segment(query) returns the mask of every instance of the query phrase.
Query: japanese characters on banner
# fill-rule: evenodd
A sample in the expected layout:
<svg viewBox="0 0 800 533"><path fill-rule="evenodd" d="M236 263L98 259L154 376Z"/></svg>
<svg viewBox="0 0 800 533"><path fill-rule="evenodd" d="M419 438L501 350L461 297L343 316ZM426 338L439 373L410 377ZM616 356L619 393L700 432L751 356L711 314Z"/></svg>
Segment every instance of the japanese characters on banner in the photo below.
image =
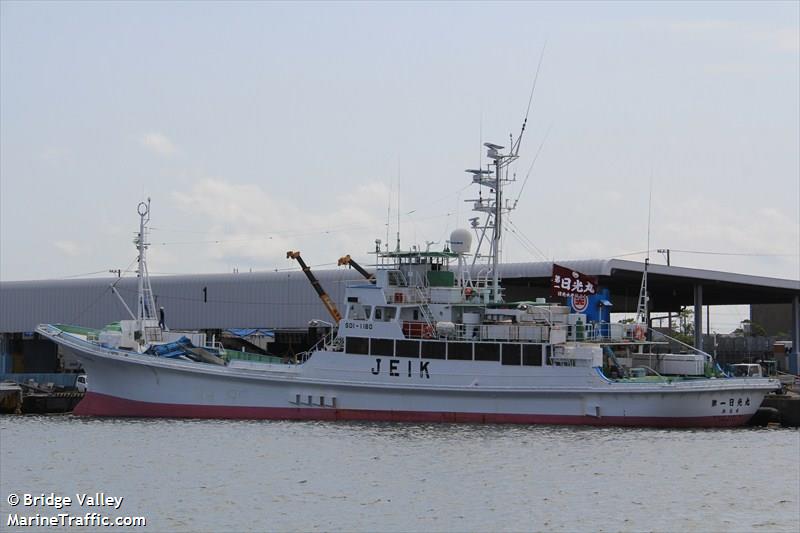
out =
<svg viewBox="0 0 800 533"><path fill-rule="evenodd" d="M551 291L553 296L562 297L566 297L580 295L592 295L596 294L598 281L596 277L592 276L588 276L581 273L553 263L553 271L551 281Z"/></svg>

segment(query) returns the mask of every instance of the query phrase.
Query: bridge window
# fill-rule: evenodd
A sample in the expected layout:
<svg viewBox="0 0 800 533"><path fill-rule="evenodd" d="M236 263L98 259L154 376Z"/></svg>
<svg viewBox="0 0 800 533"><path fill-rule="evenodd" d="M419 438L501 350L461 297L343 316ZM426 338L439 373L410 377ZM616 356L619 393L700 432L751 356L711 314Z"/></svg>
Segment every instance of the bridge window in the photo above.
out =
<svg viewBox="0 0 800 533"><path fill-rule="evenodd" d="M503 343L502 346L502 359L501 361L503 365L521 366L521 345L517 344Z"/></svg>
<svg viewBox="0 0 800 533"><path fill-rule="evenodd" d="M391 339L374 339L374 338L370 340L370 354L374 356L388 356L390 357L394 355L394 341Z"/></svg>
<svg viewBox="0 0 800 533"><path fill-rule="evenodd" d="M500 345L496 343L476 343L474 347L475 356L474 357L476 361L500 361Z"/></svg>
<svg viewBox="0 0 800 533"><path fill-rule="evenodd" d="M522 364L528 366L542 366L542 354L543 346L534 344L526 344L522 346L523 350L522 355Z"/></svg>
<svg viewBox="0 0 800 533"><path fill-rule="evenodd" d="M388 276L389 286L406 286L407 284L402 272L398 271L389 271Z"/></svg>
<svg viewBox="0 0 800 533"><path fill-rule="evenodd" d="M411 357L418 358L420 354L420 341L400 340L396 340L396 351L395 355L401 357Z"/></svg>
<svg viewBox="0 0 800 533"><path fill-rule="evenodd" d="M387 322L395 320L397 309L396 307L380 306L375 307L374 321L381 321Z"/></svg>
<svg viewBox="0 0 800 533"><path fill-rule="evenodd" d="M351 303L348 308L348 313L347 318L351 320L367 320L371 317L372 306L355 303Z"/></svg>
<svg viewBox="0 0 800 533"><path fill-rule="evenodd" d="M473 343L459 342L448 343L448 349L447 358L450 360L473 360L472 349Z"/></svg>
<svg viewBox="0 0 800 533"><path fill-rule="evenodd" d="M353 354L363 354L365 355L369 353L368 349L369 347L368 340L370 340L366 338L350 337L345 337L345 352Z"/></svg>
<svg viewBox="0 0 800 533"><path fill-rule="evenodd" d="M444 342L434 341L423 341L421 345L421 357L431 359L445 359L445 348L446 346Z"/></svg>

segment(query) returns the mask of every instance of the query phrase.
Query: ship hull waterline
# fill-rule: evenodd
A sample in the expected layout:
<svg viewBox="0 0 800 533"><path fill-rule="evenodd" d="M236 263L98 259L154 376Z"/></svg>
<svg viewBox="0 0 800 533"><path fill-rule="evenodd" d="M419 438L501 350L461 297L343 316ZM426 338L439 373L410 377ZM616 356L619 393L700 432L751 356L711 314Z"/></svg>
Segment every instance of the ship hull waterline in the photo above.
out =
<svg viewBox="0 0 800 533"><path fill-rule="evenodd" d="M587 425L671 427L728 427L746 424L758 408L769 389L763 385L754 386L745 380L718 380L712 386L707 379L669 385L605 383L600 387L534 389L518 387L497 388L405 385L397 386L383 382L352 382L313 378L299 374L298 368L311 365L315 358L324 365L325 357L342 357L342 354L319 353L302 365L270 365L275 371L262 373L135 354L92 353L73 347L68 348L82 363L89 377L89 391L73 413L80 416L206 418L312 420L361 420L374 421ZM349 360L358 360L362 356L344 355Z"/></svg>
<svg viewBox="0 0 800 533"><path fill-rule="evenodd" d="M415 423L521 424L526 425L569 425L690 428L705 427L734 427L746 424L753 414L725 416L687 417L598 417L571 415L449 412L349 409L255 407L171 404L136 401L90 392L82 400L73 412L76 416L135 418L185 418L208 419L348 421L396 422Z"/></svg>

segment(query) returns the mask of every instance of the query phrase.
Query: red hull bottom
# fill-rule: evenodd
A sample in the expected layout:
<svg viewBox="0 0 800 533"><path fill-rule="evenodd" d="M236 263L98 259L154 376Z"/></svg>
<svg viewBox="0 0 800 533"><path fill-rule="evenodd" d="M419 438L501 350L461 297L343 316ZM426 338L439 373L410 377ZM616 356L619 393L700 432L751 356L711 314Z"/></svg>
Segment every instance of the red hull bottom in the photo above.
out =
<svg viewBox="0 0 800 533"><path fill-rule="evenodd" d="M459 423L539 424L611 426L669 427L728 427L744 425L752 415L711 416L701 417L599 417L568 415L476 413L337 409L329 408L291 408L224 406L153 403L125 399L98 393L87 392L72 414L81 416L227 419L330 420L412 422Z"/></svg>

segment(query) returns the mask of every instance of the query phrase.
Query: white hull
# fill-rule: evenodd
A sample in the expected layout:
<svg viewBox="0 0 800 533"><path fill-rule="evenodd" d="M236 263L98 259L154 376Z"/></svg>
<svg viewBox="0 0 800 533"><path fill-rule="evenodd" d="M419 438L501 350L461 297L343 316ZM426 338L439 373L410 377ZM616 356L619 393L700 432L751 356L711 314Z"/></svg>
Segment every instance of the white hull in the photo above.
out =
<svg viewBox="0 0 800 533"><path fill-rule="evenodd" d="M224 418L343 419L431 421L541 423L680 426L730 426L744 424L756 412L766 394L778 387L774 381L762 378L677 380L670 382L641 383L610 381L595 367L509 367L493 362L387 358L320 350L302 365L259 364L241 368L205 364L106 349L68 334L54 335L45 328L39 331L79 358L88 374L90 390L75 414L106 416L146 416Z"/></svg>

